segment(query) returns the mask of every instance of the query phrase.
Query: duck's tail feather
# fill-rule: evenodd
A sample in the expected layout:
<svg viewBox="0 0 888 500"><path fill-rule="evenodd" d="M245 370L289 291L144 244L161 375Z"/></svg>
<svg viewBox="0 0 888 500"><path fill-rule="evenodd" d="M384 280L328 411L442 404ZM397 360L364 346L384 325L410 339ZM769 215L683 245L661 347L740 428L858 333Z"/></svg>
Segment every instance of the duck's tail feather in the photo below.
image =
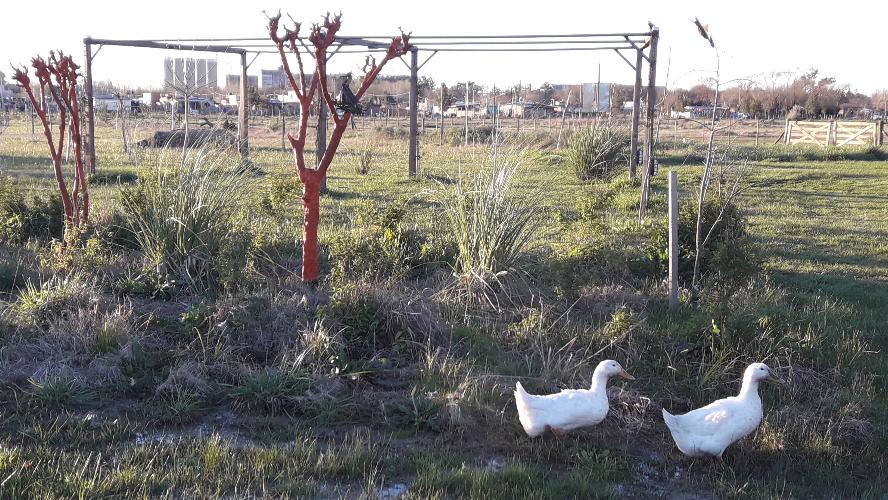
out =
<svg viewBox="0 0 888 500"><path fill-rule="evenodd" d="M662 413L664 421L671 432L674 436L680 426L678 420L676 416L668 412L667 410L663 409Z"/></svg>
<svg viewBox="0 0 888 500"><path fill-rule="evenodd" d="M532 413L527 401L528 394L520 382L516 382L516 388L514 393L519 420L526 433L532 437L533 437L539 434L535 428L533 421Z"/></svg>

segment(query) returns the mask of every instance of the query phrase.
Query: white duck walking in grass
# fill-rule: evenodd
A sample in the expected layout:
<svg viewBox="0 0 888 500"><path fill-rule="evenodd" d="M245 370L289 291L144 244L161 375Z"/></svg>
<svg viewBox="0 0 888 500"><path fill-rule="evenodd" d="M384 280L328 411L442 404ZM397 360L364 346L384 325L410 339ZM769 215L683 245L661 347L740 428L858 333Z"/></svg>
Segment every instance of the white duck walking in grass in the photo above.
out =
<svg viewBox="0 0 888 500"><path fill-rule="evenodd" d="M582 427L596 425L604 419L609 409L606 388L607 381L612 377L619 376L629 380L634 380L633 376L626 372L618 362L611 360L606 360L599 363L594 372L590 389L564 390L556 394L541 396L531 395L526 392L520 382L516 382L515 398L520 422L529 437L536 437L548 430L558 434Z"/></svg>
<svg viewBox="0 0 888 500"><path fill-rule="evenodd" d="M761 399L758 393L759 382L768 379L783 382L771 375L769 367L762 363L753 363L746 368L738 396L734 396L718 400L708 405L681 415L673 415L663 409L663 417L679 450L689 456L713 455L720 457L728 446L753 432L760 424L763 416Z"/></svg>

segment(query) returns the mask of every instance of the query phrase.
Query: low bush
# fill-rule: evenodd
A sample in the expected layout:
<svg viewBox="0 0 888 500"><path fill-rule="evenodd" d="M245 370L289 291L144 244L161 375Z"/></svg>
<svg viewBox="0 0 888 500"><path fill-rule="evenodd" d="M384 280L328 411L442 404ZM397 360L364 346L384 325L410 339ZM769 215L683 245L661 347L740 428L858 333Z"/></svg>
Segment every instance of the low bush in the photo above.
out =
<svg viewBox="0 0 888 500"><path fill-rule="evenodd" d="M407 227L404 220L407 213L406 200L399 200L384 206L370 202L357 219L354 229L338 233L331 239L327 251L332 268L331 275L335 281L366 280L401 279L425 275L442 264L450 264L453 260L454 250L451 244L430 234L424 234L416 227Z"/></svg>
<svg viewBox="0 0 888 500"><path fill-rule="evenodd" d="M758 269L757 258L754 245L748 234L746 218L735 201L725 201L716 196L710 196L704 204L701 228L702 239L712 230L709 242L701 249L700 270L701 278L710 280L723 293L730 293L738 287L744 285ZM696 255L696 228L698 205L696 200L691 199L685 201L679 208L679 280L689 285L692 279L694 262ZM661 277L668 271L668 229L662 223L649 248L651 260L659 264Z"/></svg>
<svg viewBox="0 0 888 500"><path fill-rule="evenodd" d="M469 127L468 144L483 144L490 143L494 134L494 128L489 125ZM446 133L448 141L451 145L457 146L465 143L465 127L460 128L449 128Z"/></svg>
<svg viewBox="0 0 888 500"><path fill-rule="evenodd" d="M40 326L47 325L64 315L73 314L82 308L88 308L95 304L97 297L95 290L89 282L76 274L65 278L56 276L38 285L28 282L23 289L13 307L20 321L25 324Z"/></svg>
<svg viewBox="0 0 888 500"><path fill-rule="evenodd" d="M388 285L374 284L361 284L341 287L334 295L329 303L318 308L317 313L320 320L332 330L341 332L347 362L378 357L386 357L405 351L412 352L425 343L432 340L439 341L447 330L435 305L426 297L407 294Z"/></svg>
<svg viewBox="0 0 888 500"><path fill-rule="evenodd" d="M139 178L137 174L131 170L113 169L101 169L103 170L90 174L87 178L87 180L90 185L107 185L130 184L137 182Z"/></svg>
<svg viewBox="0 0 888 500"><path fill-rule="evenodd" d="M61 239L64 232L63 208L61 198L56 194L45 197L35 195L32 199L31 204L27 203L20 187L13 181L5 177L0 176L0 243L20 244L32 238L43 239L55 238Z"/></svg>

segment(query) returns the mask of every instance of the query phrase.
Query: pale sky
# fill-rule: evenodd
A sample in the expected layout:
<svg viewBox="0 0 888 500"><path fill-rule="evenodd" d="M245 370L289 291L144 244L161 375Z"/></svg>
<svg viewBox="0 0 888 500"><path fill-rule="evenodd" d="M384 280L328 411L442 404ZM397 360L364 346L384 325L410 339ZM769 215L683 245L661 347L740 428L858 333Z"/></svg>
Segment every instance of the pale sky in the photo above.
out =
<svg viewBox="0 0 888 500"><path fill-rule="evenodd" d="M330 2L263 2L197 1L102 2L49 0L37 3L5 1L0 9L0 70L11 76L9 64L26 62L33 56L58 47L83 59L82 38L144 39L149 38L264 37L267 20L262 9L274 12L281 9L307 25L327 11L343 11L343 35L397 35L399 26L418 35L472 35L646 32L648 19L661 29L658 84L663 84L668 74L668 86L688 88L711 74L715 66L713 51L698 34L691 21L696 16L708 25L721 55L722 81L734 78L765 79L762 75L774 72L798 72L813 67L866 94L888 87L884 34L888 31L888 1L858 1L844 9L833 3L746 0L742 2L703 1L561 1L536 3L481 1L406 1L334 0ZM548 53L439 53L419 73L450 84L467 80L502 87L523 84L595 82L600 64L603 82L632 83L632 70L613 52ZM94 61L94 78L128 86L162 86L164 56L189 56L150 49L105 46ZM359 71L361 58L343 53L332 59L329 72ZM237 71L237 55L219 55L219 79ZM261 55L251 67L250 74L279 67L276 55ZM384 69L387 74L406 74L406 66L394 60ZM193 57L217 57L196 52Z"/></svg>

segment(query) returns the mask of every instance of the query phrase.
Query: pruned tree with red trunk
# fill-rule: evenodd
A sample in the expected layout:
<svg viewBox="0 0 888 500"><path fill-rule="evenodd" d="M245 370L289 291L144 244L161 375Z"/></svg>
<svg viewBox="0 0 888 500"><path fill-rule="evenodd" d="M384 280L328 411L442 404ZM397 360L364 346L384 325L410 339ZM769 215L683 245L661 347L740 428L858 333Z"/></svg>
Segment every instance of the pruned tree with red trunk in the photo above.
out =
<svg viewBox="0 0 888 500"><path fill-rule="evenodd" d="M303 186L302 198L304 215L302 278L304 282L316 282L319 276L318 265L318 226L320 218L319 208L321 186L343 136L352 117L349 109L338 108L328 88L327 73L328 51L336 41L336 36L341 26L341 14L335 16L325 15L322 24L313 24L307 39L300 37L301 24L293 20L293 29L283 27L285 34L279 35L280 13L269 19L269 36L276 45L288 80L300 103L300 120L297 135L289 134L288 138L293 150L299 178ZM321 92L323 103L329 110L335 124L325 152L319 164L311 168L306 165L305 156L306 137L310 107L319 87ZM412 48L409 42L409 35L402 32L400 36L394 37L388 47L382 60L378 62L373 56L368 56L364 68L365 73L360 87L354 94L355 100L360 100L388 61L406 55ZM302 59L301 51L307 51L315 60L316 68L309 84ZM287 53L294 54L297 64L297 75L292 72Z"/></svg>
<svg viewBox="0 0 888 500"><path fill-rule="evenodd" d="M39 92L39 99L35 93L26 67L15 68L15 79L26 93L35 111L41 122L53 162L55 177L63 205L66 237L71 234L69 230L76 228L88 223L90 206L88 188L83 168L80 128L80 111L76 91L78 67L69 56L51 51L48 62L39 56L32 59L31 65L35 70ZM69 189L62 168L62 162L65 138L69 127L74 148L74 182L73 189ZM53 99L58 111L58 139L54 138L49 116L48 103L49 98Z"/></svg>

